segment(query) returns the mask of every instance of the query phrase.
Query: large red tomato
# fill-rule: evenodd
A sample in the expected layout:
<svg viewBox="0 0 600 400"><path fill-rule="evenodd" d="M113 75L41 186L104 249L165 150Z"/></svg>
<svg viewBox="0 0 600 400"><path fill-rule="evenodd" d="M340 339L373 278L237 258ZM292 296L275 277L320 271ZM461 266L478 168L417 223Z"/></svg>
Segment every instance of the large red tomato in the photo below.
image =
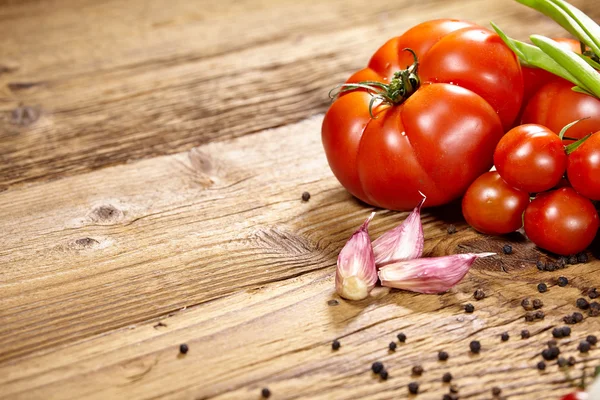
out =
<svg viewBox="0 0 600 400"><path fill-rule="evenodd" d="M472 181L491 167L494 148L502 136L504 129L512 124L520 108L523 86L519 63L515 56L494 33L469 23L453 20L437 20L424 23L389 41L375 53L368 67L354 74L347 82L373 81L388 84L386 95L400 83L404 94L388 105L375 103L374 120L369 113L369 106L374 92L364 90L345 93L336 100L325 115L322 130L322 139L330 167L337 178L348 191L365 202L385 208L401 210L412 209L421 199L420 191L427 195L427 206L444 204L461 196ZM407 71L416 69L421 81L414 74L404 75L397 73L412 64ZM405 48L413 49L420 62L417 70L412 53Z"/></svg>
<svg viewBox="0 0 600 400"><path fill-rule="evenodd" d="M561 78L557 78L542 86L527 104L522 117L522 124L537 124L545 126L555 132L560 132L565 125L583 118L588 118L571 127L566 133L564 137L581 138L586 135L600 130L600 100L592 96L572 91L573 84Z"/></svg>

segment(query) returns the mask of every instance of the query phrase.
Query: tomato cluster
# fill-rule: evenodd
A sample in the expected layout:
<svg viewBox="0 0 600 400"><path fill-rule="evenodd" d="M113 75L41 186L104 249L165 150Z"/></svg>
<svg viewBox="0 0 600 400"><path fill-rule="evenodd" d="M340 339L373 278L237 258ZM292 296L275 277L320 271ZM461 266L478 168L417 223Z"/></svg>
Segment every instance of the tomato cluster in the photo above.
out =
<svg viewBox="0 0 600 400"><path fill-rule="evenodd" d="M329 164L335 176L351 194L372 205L395 210L411 210L422 198L421 192L427 195L427 207L445 204L462 196L470 183L492 166L494 149L504 132L512 126L522 108L523 80L518 59L496 33L469 22L446 19L425 22L390 40L374 53L367 67L350 76L343 90L326 113L322 127L322 141Z"/></svg>
<svg viewBox="0 0 600 400"><path fill-rule="evenodd" d="M499 142L494 154L495 171L482 175L470 186L463 198L462 206L464 218L474 229L487 234L505 234L523 227L530 240L543 249L562 255L574 254L587 248L593 241L600 225L598 214L591 200L600 200L600 131L594 134L568 154L572 148L566 147L556 133L541 125L525 124L513 128ZM530 195L535 195L534 199L530 202Z"/></svg>

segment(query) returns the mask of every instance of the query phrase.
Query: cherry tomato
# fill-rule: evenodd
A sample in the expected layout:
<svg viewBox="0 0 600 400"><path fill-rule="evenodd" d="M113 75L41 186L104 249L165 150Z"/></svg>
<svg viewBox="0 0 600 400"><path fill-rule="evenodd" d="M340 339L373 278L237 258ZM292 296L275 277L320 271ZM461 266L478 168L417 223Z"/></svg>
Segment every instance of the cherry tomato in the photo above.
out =
<svg viewBox="0 0 600 400"><path fill-rule="evenodd" d="M514 188L507 184L500 176L497 171L491 171L482 175L473 182L465 193L462 202L462 210L465 220L476 230L484 234L499 235L513 232L521 228L523 223L522 216L529 203L529 193Z"/></svg>
<svg viewBox="0 0 600 400"><path fill-rule="evenodd" d="M567 169L567 176L572 186L576 191L592 200L600 200L600 132L596 132L568 156Z"/></svg>
<svg viewBox="0 0 600 400"><path fill-rule="evenodd" d="M354 83L366 80L391 84L395 74L413 63L413 56L406 48L411 48L420 59L417 72L420 77L420 87L415 79L411 96L389 106L377 106L374 120L368 112L372 96L363 89L346 92L339 96L326 113L322 128L322 140L329 164L335 176L350 193L367 203L381 207L400 210L412 209L421 199L420 191L428 195L427 206L441 205L460 197L472 181L491 167L493 150L503 134L503 124L511 125L520 108L523 88L520 66L515 56L494 33L467 22L452 20L435 20L418 25L401 36L392 39L379 49L371 59L368 67L355 73L347 82Z"/></svg>
<svg viewBox="0 0 600 400"><path fill-rule="evenodd" d="M525 109L522 118L524 124L532 123L545 126L554 132L559 132L566 125L574 121L584 118L589 118L581 121L572 127L566 132L565 136L579 139L586 135L600 130L600 99L584 94L572 91L573 84L563 79L556 79L542 86L531 99Z"/></svg>
<svg viewBox="0 0 600 400"><path fill-rule="evenodd" d="M558 135L541 125L529 124L516 127L509 131L499 142L494 154L494 163L499 174L510 185L521 190L532 193L541 192L552 188L557 185L563 176L567 165L567 156L562 142Z"/></svg>
<svg viewBox="0 0 600 400"><path fill-rule="evenodd" d="M526 105L533 95L544 85L552 80L561 79L555 75L542 69L532 67L522 66L523 79L524 83L524 87L523 104ZM581 49L580 42L574 39L560 38L556 38L554 39L563 49L570 50L581 55Z"/></svg>
<svg viewBox="0 0 600 400"><path fill-rule="evenodd" d="M571 255L585 250L593 241L600 223L597 211L591 201L577 193L574 189L566 187L549 192L540 193L528 206L524 214L524 230L531 241L541 248L560 255Z"/></svg>

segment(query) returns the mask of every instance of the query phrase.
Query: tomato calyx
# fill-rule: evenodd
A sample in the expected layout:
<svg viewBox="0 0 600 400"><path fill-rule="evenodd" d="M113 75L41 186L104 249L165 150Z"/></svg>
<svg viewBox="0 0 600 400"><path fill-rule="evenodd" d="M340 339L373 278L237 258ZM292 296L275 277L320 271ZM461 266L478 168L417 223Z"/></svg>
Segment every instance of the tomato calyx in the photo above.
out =
<svg viewBox="0 0 600 400"><path fill-rule="evenodd" d="M376 117L373 113L374 104L379 101L378 105L386 104L391 106L401 104L413 94L420 87L420 79L417 73L418 71L419 62L416 54L411 48L406 48L402 51L409 51L413 56L414 62L404 70L397 71L393 76L392 80L387 84L375 81L365 81L354 83L349 83L340 85L330 91L329 96L333 99L340 94L358 89L362 89L372 96L369 106L369 114L374 120Z"/></svg>
<svg viewBox="0 0 600 400"><path fill-rule="evenodd" d="M566 154L569 155L585 142L587 140L591 137L592 134L588 134L582 138L566 146L564 146ZM567 130L581 121L591 118L589 117L585 117L572 122L564 126L558 135L560 140L567 139L571 139L564 137Z"/></svg>

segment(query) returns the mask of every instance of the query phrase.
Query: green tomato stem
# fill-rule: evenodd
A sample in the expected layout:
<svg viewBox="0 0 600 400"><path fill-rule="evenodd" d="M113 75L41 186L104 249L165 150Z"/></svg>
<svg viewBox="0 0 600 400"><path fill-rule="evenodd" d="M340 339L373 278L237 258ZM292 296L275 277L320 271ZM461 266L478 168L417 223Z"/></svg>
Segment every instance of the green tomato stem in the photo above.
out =
<svg viewBox="0 0 600 400"><path fill-rule="evenodd" d="M591 134L589 134L587 135L575 142L570 144L564 148L567 154L568 155L572 153L574 151L580 146L588 139L593 135Z"/></svg>
<svg viewBox="0 0 600 400"><path fill-rule="evenodd" d="M562 141L567 130L581 121L591 118L589 117L585 117L572 122L568 124L562 128L559 134L559 137Z"/></svg>

